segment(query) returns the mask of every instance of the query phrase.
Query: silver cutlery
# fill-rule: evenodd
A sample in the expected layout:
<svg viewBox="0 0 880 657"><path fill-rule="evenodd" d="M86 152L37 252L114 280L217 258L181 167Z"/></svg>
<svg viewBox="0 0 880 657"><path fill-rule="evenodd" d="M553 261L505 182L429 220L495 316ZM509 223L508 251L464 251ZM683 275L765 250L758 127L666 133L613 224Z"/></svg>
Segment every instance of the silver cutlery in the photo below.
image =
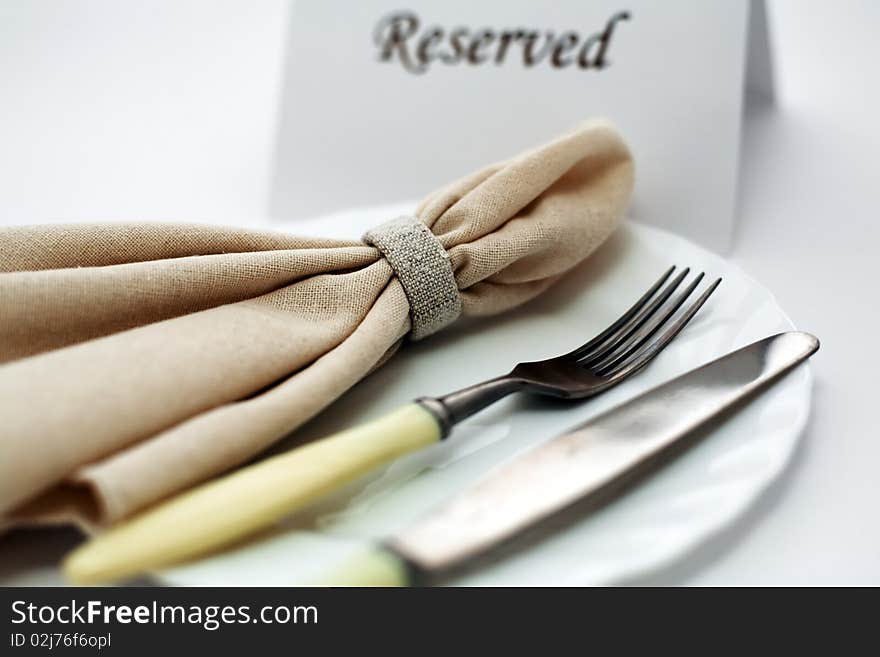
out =
<svg viewBox="0 0 880 657"><path fill-rule="evenodd" d="M66 575L76 583L93 583L117 580L148 570L188 560L241 539L271 525L326 494L407 453L425 447L446 437L456 424L509 394L523 392L577 400L594 396L629 378L649 363L678 335L718 286L721 279L715 280L689 306L682 308L704 278L702 272L677 294L690 269L685 268L670 281L674 266L656 281L631 308L593 339L563 355L540 361L520 363L509 373L440 397L422 397L376 420L263 461L193 489L124 521L75 550L64 562Z"/></svg>
<svg viewBox="0 0 880 657"><path fill-rule="evenodd" d="M534 533L549 521L558 522L560 514L581 517L585 510L601 505L692 443L700 428L750 398L814 353L820 345L815 337L806 333L790 332L766 338L684 374L590 420L568 432L534 448L500 466L450 502L377 545L368 546L326 576L322 585L422 585L440 582L475 565L499 546L515 547L515 538Z"/></svg>

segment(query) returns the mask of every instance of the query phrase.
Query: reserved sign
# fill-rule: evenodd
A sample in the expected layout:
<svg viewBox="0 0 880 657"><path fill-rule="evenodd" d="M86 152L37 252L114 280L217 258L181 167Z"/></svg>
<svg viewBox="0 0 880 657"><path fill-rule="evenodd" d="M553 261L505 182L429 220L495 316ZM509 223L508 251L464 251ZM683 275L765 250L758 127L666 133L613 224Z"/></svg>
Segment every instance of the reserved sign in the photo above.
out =
<svg viewBox="0 0 880 657"><path fill-rule="evenodd" d="M630 215L637 220L663 226L723 252L728 246L732 228L742 101L745 80L749 3L724 0L666 0L557 0L552 3L517 0L494 3L452 0L446 2L369 0L297 0L293 10L271 211L279 220L306 217L352 207L415 199L456 178L552 138L590 117L604 116L616 123L632 148L636 163L636 192Z"/></svg>
<svg viewBox="0 0 880 657"><path fill-rule="evenodd" d="M380 61L399 62L409 73L425 73L432 64L496 65L515 63L528 67L545 64L559 69L574 65L582 69L592 68L601 69L607 65L606 57L616 24L631 17L627 11L618 12L609 18L603 30L594 34L585 36L575 31L555 32L521 28L500 30L457 27L426 26L424 30L417 14L410 11L397 11L382 17L374 30L374 40L378 48Z"/></svg>

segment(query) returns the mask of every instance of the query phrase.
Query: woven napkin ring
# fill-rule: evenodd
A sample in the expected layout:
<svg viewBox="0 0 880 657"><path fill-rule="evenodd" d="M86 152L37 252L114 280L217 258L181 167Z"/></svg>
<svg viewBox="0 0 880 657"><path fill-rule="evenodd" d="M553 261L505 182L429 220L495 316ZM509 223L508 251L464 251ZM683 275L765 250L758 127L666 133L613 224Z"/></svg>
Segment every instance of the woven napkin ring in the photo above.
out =
<svg viewBox="0 0 880 657"><path fill-rule="evenodd" d="M448 254L427 225L415 217L401 216L371 229L362 237L363 241L376 247L388 261L402 285L409 302L412 327L410 339L419 340L438 331L457 319L461 312L461 301Z"/></svg>

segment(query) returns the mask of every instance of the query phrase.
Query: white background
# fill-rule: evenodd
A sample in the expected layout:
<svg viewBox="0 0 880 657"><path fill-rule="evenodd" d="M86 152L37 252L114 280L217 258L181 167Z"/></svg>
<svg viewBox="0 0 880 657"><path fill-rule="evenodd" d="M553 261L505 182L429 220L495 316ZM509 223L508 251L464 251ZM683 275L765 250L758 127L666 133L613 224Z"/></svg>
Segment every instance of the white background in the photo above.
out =
<svg viewBox="0 0 880 657"><path fill-rule="evenodd" d="M198 219L249 221L262 217L266 208L288 8L286 0L67 0L0 0L0 223L24 223L49 220Z"/></svg>
<svg viewBox="0 0 880 657"><path fill-rule="evenodd" d="M814 414L790 470L742 521L673 567L637 582L648 584L880 584L880 433L877 429L878 358L874 344L880 322L878 244L878 170L880 98L880 5L868 1L770 0L769 9L777 63L778 106L749 106L743 146L739 210L732 258L773 291L798 326L819 336L823 347L814 358ZM265 218L288 6L284 0L155 2L0 0L0 224L56 220L171 219L256 222ZM0 540L0 581L10 584L59 583L53 564L77 538L72 531L17 532Z"/></svg>

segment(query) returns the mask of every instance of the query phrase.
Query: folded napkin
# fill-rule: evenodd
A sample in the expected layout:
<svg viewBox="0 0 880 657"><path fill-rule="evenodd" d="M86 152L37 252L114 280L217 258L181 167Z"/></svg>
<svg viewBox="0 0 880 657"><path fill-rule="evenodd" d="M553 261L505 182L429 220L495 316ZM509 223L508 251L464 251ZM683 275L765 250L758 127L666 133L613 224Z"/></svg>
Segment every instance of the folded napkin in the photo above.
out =
<svg viewBox="0 0 880 657"><path fill-rule="evenodd" d="M153 224L32 226L0 228L0 524L73 521L87 528L109 523L246 461L308 420L393 354L411 329L422 338L461 315L480 316L503 312L536 296L600 245L614 229L631 194L633 170L630 154L614 128L595 120L550 143L473 174L429 195L411 217L370 232L365 242L305 238L256 231L194 225Z"/></svg>

